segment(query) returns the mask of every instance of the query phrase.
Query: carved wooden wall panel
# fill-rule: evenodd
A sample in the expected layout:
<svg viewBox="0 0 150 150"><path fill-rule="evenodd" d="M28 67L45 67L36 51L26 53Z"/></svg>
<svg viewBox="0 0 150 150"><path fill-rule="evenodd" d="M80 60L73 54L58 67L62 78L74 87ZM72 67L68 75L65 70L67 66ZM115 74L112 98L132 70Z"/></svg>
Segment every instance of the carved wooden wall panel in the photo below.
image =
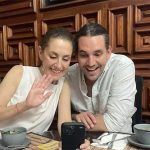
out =
<svg viewBox="0 0 150 150"><path fill-rule="evenodd" d="M26 41L23 43L22 44L22 59L24 63L24 65L28 65L35 66L36 64L37 61L38 63L37 52L35 48L35 47L39 46L38 45L37 41L33 40L29 40L31 41Z"/></svg>
<svg viewBox="0 0 150 150"><path fill-rule="evenodd" d="M149 119L150 114L149 116L150 106L150 99L149 101L150 93L150 80L145 80L144 83L143 91L142 106L143 112L142 110L143 118L144 119L146 120L147 119Z"/></svg>
<svg viewBox="0 0 150 150"><path fill-rule="evenodd" d="M134 31L134 48L133 46L134 52L134 58L136 69L136 74L140 75L140 76L144 77L144 81L143 96L142 100L143 116L145 118L149 118L150 120L150 1L144 0L135 0L134 3L134 14L135 14L133 26L134 28L133 33Z"/></svg>
<svg viewBox="0 0 150 150"><path fill-rule="evenodd" d="M150 22L150 4L144 4L146 3L142 4L139 4L135 5L135 24L139 24L148 23Z"/></svg>
<svg viewBox="0 0 150 150"><path fill-rule="evenodd" d="M34 65L38 64L38 59L36 49L37 51L37 45L38 45L37 41L39 41L39 32L41 32L42 31L38 31L39 27L39 23L37 23L38 18L37 20L36 18L38 15L37 11L39 10L39 0L10 0L12 1L7 0L4 0L0 1L0 63L0 78L4 76L9 69L13 66L17 64L30 65Z"/></svg>
<svg viewBox="0 0 150 150"><path fill-rule="evenodd" d="M101 24L102 22L102 16L101 18L102 14L102 11L100 10L98 11L87 13L82 13L81 16L81 26L82 26L87 23L92 22L97 22Z"/></svg>
<svg viewBox="0 0 150 150"><path fill-rule="evenodd" d="M0 29L0 59L3 59L4 52L3 43L3 30L1 26Z"/></svg>
<svg viewBox="0 0 150 150"><path fill-rule="evenodd" d="M4 45L4 59L7 60L16 60L16 59L20 60L23 65L35 65L37 60L36 61L33 57L33 61L32 59L28 59L28 60L23 57L28 57L26 56L31 55L32 57L36 54L32 55L34 49L35 52L35 43L36 35L34 29L36 22L32 21L34 22L30 22L22 24L18 24L6 26L6 24L3 28L3 30L5 37L4 35L5 40ZM23 55L21 54L27 54L25 55L21 56ZM28 52L25 52L26 51Z"/></svg>
<svg viewBox="0 0 150 150"><path fill-rule="evenodd" d="M135 31L135 51L136 53L143 52L150 52L150 48L149 50L150 44L150 26L146 27L143 27L137 28L133 31Z"/></svg>
<svg viewBox="0 0 150 150"><path fill-rule="evenodd" d="M135 52L150 52L150 48L149 50L150 44L150 3L144 3L146 4L141 3L143 4L137 3L139 4L135 4L135 20L134 24L135 30Z"/></svg>
<svg viewBox="0 0 150 150"><path fill-rule="evenodd" d="M111 24L111 26L109 26L109 30L110 36L111 41L110 41L114 52L117 53L131 54L132 52L132 17L132 6L128 5L130 6L120 7L109 8L109 24Z"/></svg>
<svg viewBox="0 0 150 150"><path fill-rule="evenodd" d="M36 0L17 0L14 2L13 0L9 1L7 0L3 0L5 1L0 2L1 7L0 12L0 19L3 18L9 17L12 16L20 15L29 13L34 12L36 11L36 7L34 6L36 2Z"/></svg>
<svg viewBox="0 0 150 150"><path fill-rule="evenodd" d="M135 60L134 63L135 61L136 70L136 74L141 76L147 79L149 78L150 74L150 63L149 59L145 59L141 60Z"/></svg>
<svg viewBox="0 0 150 150"><path fill-rule="evenodd" d="M107 16L107 4L105 3L99 3L95 4L91 5L93 6L88 6L84 8L84 11L81 11L79 12L80 16L81 24L80 22L80 27L89 22L96 22L103 25L103 26L107 28L107 19L103 19Z"/></svg>
<svg viewBox="0 0 150 150"><path fill-rule="evenodd" d="M46 33L45 32L49 29L47 28L51 29L49 28L62 27L67 28L70 32L75 33L76 31L76 19L79 19L75 16L66 16L64 17L63 17L55 19L50 19L50 20L47 18L43 18L42 25L42 35Z"/></svg>
<svg viewBox="0 0 150 150"><path fill-rule="evenodd" d="M49 22L49 27L50 25L53 26L54 24L55 28L57 26L66 27L68 26L70 31L70 25L71 27L71 32L78 31L81 26L88 22L97 22L103 24L106 28L107 26L107 20L103 18L106 17L107 13L106 4L100 3L93 4L89 4L73 7L74 6L67 8L62 8L57 10L53 10L53 8L50 12L46 10L48 9L42 9L41 11L43 18L41 19L45 21L43 22ZM72 31L72 26L75 30ZM54 23L52 21L53 19ZM57 21L57 25L56 23ZM45 26L44 28L46 28Z"/></svg>

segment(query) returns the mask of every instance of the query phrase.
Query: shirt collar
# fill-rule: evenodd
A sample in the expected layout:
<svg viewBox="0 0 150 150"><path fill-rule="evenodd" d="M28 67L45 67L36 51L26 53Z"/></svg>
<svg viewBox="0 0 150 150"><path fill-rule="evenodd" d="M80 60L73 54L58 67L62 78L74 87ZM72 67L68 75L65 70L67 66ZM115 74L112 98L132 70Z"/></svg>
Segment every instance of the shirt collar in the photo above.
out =
<svg viewBox="0 0 150 150"><path fill-rule="evenodd" d="M112 58L113 58L115 54L113 53L111 53L110 57L107 62L104 69L104 72L106 72L109 68L112 62Z"/></svg>

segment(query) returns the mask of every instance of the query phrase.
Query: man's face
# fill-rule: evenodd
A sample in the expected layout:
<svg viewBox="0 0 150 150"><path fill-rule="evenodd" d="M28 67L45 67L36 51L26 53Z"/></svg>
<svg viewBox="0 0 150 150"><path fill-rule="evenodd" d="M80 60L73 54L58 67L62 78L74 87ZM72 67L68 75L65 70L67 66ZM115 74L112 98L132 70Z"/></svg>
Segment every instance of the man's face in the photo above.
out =
<svg viewBox="0 0 150 150"><path fill-rule="evenodd" d="M101 74L102 73L107 62L110 57L111 53L111 48L107 49L106 50L104 39L105 38L101 35L97 35L99 36L83 36L79 38L78 47L78 59L79 65L84 74L86 79L92 82L96 80Z"/></svg>

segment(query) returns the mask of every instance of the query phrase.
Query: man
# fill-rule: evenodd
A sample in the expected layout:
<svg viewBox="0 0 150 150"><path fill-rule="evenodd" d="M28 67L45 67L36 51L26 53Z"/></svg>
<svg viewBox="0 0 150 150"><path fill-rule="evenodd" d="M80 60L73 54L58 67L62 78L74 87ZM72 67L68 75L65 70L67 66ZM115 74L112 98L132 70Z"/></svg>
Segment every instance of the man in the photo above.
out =
<svg viewBox="0 0 150 150"><path fill-rule="evenodd" d="M81 28L77 34L76 39L78 63L70 67L67 77L70 84L72 94L71 95L72 105L74 110L78 112L78 114L74 114L73 117L76 121L84 123L87 129L91 130L100 131L122 131L131 132L132 119L131 118L135 111L134 103L136 91L135 76L135 69L134 64L131 59L123 55L116 54L112 53L112 49L109 43L109 36L105 28L100 25L96 23L90 23L85 25Z"/></svg>

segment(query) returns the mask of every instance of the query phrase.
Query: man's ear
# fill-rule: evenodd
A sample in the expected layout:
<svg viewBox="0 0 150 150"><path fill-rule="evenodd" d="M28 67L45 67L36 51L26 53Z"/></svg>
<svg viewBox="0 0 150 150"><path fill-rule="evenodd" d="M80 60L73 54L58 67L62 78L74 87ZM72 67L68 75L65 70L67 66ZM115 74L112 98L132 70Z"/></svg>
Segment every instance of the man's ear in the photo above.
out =
<svg viewBox="0 0 150 150"><path fill-rule="evenodd" d="M40 45L39 47L38 45L38 51L39 57L42 62L43 59L43 52Z"/></svg>
<svg viewBox="0 0 150 150"><path fill-rule="evenodd" d="M112 52L112 48L109 44L108 53L111 54Z"/></svg>

